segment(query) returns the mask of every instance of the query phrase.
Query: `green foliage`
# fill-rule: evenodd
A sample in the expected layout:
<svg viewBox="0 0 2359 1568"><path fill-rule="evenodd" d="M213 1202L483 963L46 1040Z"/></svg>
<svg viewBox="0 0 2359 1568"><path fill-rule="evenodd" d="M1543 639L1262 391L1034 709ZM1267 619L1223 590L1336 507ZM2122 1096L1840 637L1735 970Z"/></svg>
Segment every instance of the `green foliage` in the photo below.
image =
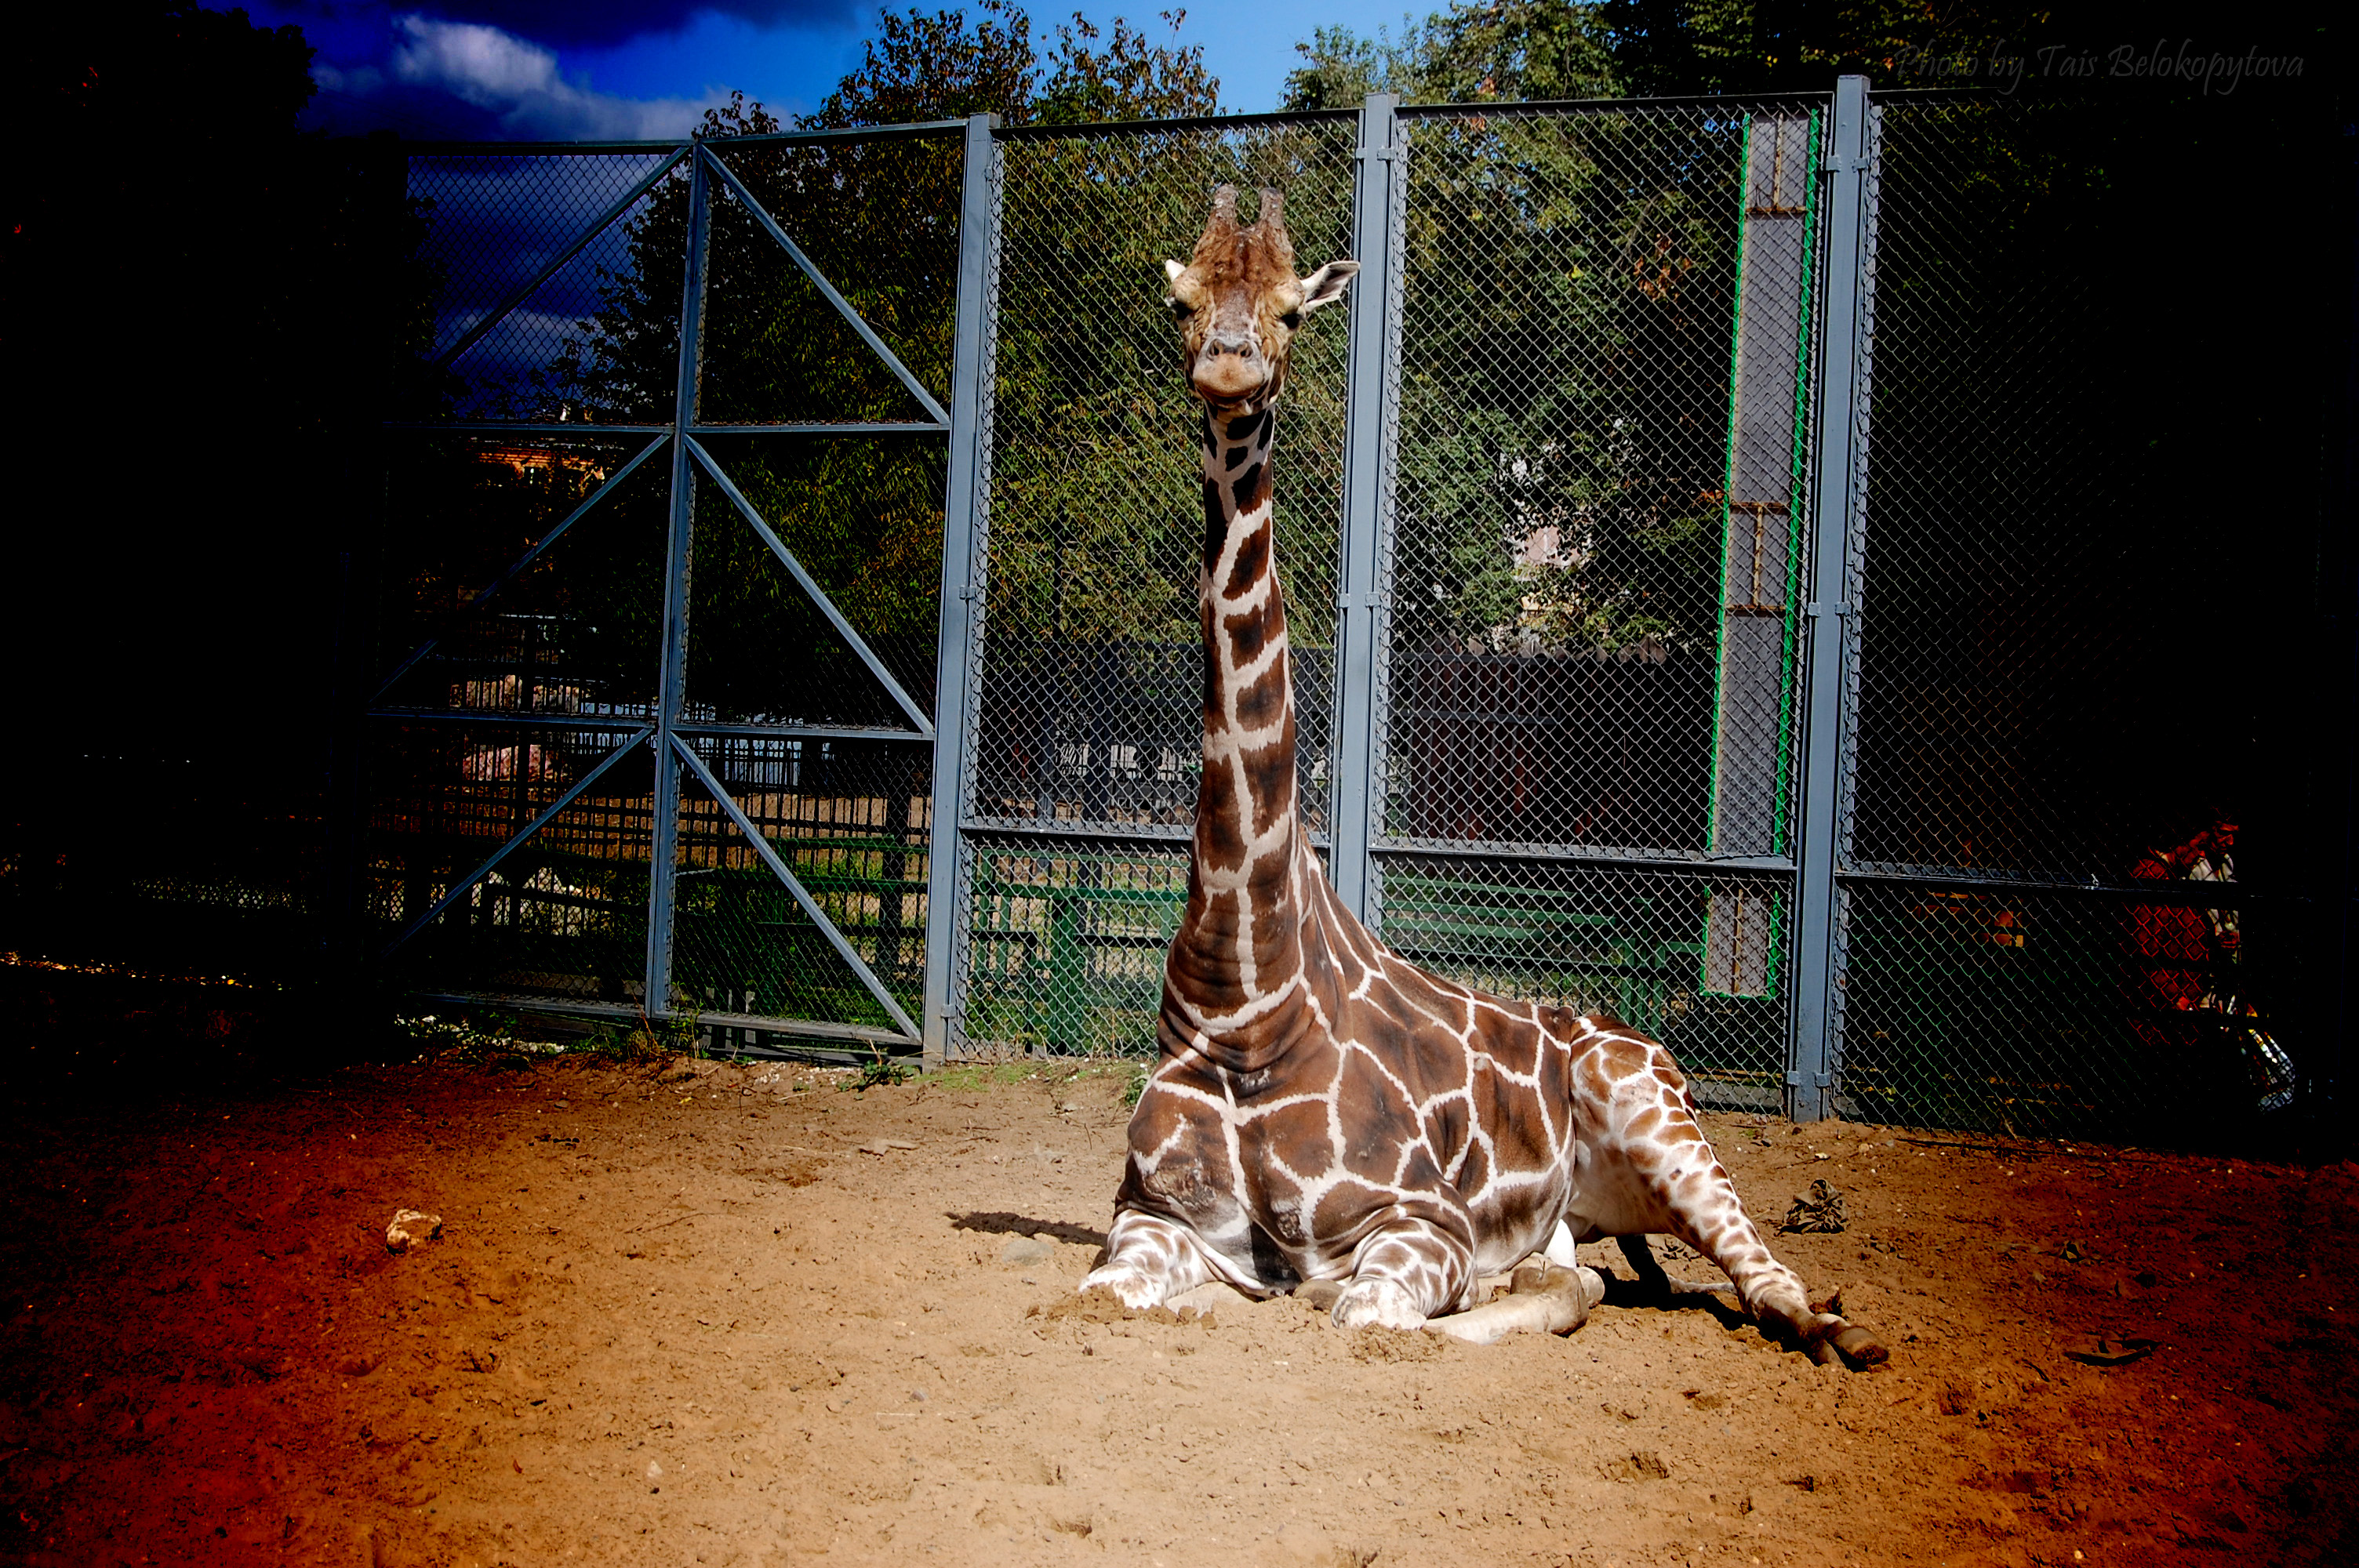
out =
<svg viewBox="0 0 2359 1568"><path fill-rule="evenodd" d="M907 1063L889 1058L881 1043L872 1047L872 1059L861 1065L857 1079L848 1087L862 1092L873 1087L896 1087L915 1077L917 1070Z"/></svg>
<svg viewBox="0 0 2359 1568"><path fill-rule="evenodd" d="M1605 115L1578 120L1473 116L1418 123L1413 135L1398 483L1401 514L1393 623L1400 646L1530 652L1712 645L1726 395L1724 382L1736 233L1741 122L1723 115L1705 135L1697 124ZM1411 103L1483 103L1608 96L1625 90L1616 38L1599 7L1549 0L1471 5L1463 0L1389 38L1322 28L1298 49L1306 62L1288 81L1289 108L1353 104L1370 90L1394 91Z"/></svg>
<svg viewBox="0 0 2359 1568"><path fill-rule="evenodd" d="M1596 6L1549 0L1486 4L1456 1L1419 24L1405 19L1397 42L1384 29L1372 40L1342 27L1321 27L1295 48L1305 62L1288 77L1283 103L1288 110L1353 107L1371 92L1395 92L1409 103L1505 102L1615 96L1621 86Z"/></svg>
<svg viewBox="0 0 2359 1568"><path fill-rule="evenodd" d="M1057 41L1047 60L1048 80L1029 107L1037 123L1063 124L1218 114L1218 81L1204 68L1201 46L1179 46L1176 37L1186 16L1183 11L1158 13L1173 38L1159 44L1118 16L1104 32L1078 13L1057 28Z"/></svg>

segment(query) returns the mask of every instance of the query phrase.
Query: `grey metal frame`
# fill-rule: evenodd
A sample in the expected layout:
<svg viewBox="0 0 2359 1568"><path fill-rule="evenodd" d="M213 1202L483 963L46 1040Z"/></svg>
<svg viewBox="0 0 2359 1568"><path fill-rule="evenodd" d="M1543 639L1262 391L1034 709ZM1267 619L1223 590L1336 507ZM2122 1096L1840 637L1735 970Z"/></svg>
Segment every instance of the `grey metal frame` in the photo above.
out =
<svg viewBox="0 0 2359 1568"><path fill-rule="evenodd" d="M713 435L944 434L952 437L949 535L971 537L981 498L975 475L985 303L982 293L993 218L987 199L994 116L951 121L848 133L792 133L738 141L870 140L963 128L969 162L962 243L956 418L892 351L701 136L684 144L568 146L566 152L670 150L669 156L435 358L436 368L450 365L685 162L690 189L673 416L669 425L598 425L594 433L649 438L595 492L470 601L461 616L479 608L527 570L632 473L669 445L670 481L657 702L647 719L477 712L388 705L385 698L443 640L448 625L410 652L377 684L366 714L372 719L465 725L501 724L636 731L380 949L386 958L424 930L640 743L654 749L648 920L644 975L645 1014L658 1021L672 1017L671 971L682 769L696 779L897 1028L897 1032L830 1021L703 1015L709 1022L752 1031L920 1049L923 1032L696 752L693 740L744 736L861 739L940 744L942 734L697 438ZM910 729L832 725L745 725L693 721L687 710L688 585L692 556L695 487L701 475L718 488L910 721ZM712 183L717 178L932 418L853 423L705 424L697 419ZM479 420L388 425L389 434L582 435L583 426ZM938 855L929 917L929 994L940 981L935 928L948 917ZM597 1017L636 1013L638 1010L550 1000L547 1010ZM963 648L946 620L962 601L946 583L944 650ZM943 693L963 693L965 682L944 679ZM960 770L937 768L937 789ZM503 146L491 150L509 155L534 149Z"/></svg>
<svg viewBox="0 0 2359 1568"><path fill-rule="evenodd" d="M1827 186L1814 500L1810 514L1810 599L1807 603L1797 895L1792 902L1792 1015L1785 1108L1795 1120L1820 1120L1832 1114L1840 1032L1839 914L1834 879L1842 820L1838 798L1849 772L1844 756L1853 733L1843 696L1857 644L1845 636L1852 579L1850 542L1862 493L1866 376L1864 299L1872 227L1865 201L1868 155L1866 78L1845 75L1838 82L1828 128L1824 170Z"/></svg>
<svg viewBox="0 0 2359 1568"><path fill-rule="evenodd" d="M981 628L976 550L988 507L990 323L995 313L995 258L999 217L999 156L994 135L999 117L986 114L967 121L961 217L961 246L940 596L933 782L922 1033L925 1065L937 1067L948 1058L955 1019L951 989L960 921L962 826L970 802L973 765L969 738Z"/></svg>
<svg viewBox="0 0 2359 1568"><path fill-rule="evenodd" d="M1336 738L1332 749L1330 879L1344 905L1366 922L1373 915L1368 853L1378 827L1376 683L1386 534L1389 530L1394 439L1398 421L1386 407L1387 394L1397 384L1400 265L1395 252L1395 209L1406 188L1401 167L1408 150L1397 132L1397 94L1370 96L1361 114L1354 187L1354 248L1362 267L1351 297L1343 531L1339 577Z"/></svg>

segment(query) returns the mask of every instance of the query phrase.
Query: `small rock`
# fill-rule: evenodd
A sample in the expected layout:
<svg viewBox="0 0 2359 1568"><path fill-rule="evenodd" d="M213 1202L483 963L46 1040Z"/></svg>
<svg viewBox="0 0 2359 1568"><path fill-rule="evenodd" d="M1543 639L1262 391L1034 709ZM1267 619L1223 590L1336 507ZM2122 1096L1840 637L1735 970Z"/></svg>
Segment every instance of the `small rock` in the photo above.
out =
<svg viewBox="0 0 2359 1568"><path fill-rule="evenodd" d="M856 1146L856 1152L866 1153L881 1157L894 1151L911 1151L919 1147L917 1143L903 1140L880 1138Z"/></svg>
<svg viewBox="0 0 2359 1568"><path fill-rule="evenodd" d="M1037 1238L1020 1238L1010 1241L1004 1249L1000 1256L1002 1263L1016 1266L1030 1264L1045 1260L1052 1256L1054 1249L1051 1244Z"/></svg>
<svg viewBox="0 0 2359 1568"><path fill-rule="evenodd" d="M409 1250L439 1237L443 1222L440 1217L404 1207L396 1213L386 1232L386 1244L389 1251L398 1253Z"/></svg>
<svg viewBox="0 0 2359 1568"><path fill-rule="evenodd" d="M1658 1454L1652 1451L1633 1453L1625 1458L1614 1461L1602 1467L1604 1479L1619 1481L1644 1481L1668 1479L1669 1472L1666 1464Z"/></svg>
<svg viewBox="0 0 2359 1568"><path fill-rule="evenodd" d="M659 1478L664 1473L658 1462L651 1459L646 1467L646 1474L648 1478L653 1479Z"/></svg>

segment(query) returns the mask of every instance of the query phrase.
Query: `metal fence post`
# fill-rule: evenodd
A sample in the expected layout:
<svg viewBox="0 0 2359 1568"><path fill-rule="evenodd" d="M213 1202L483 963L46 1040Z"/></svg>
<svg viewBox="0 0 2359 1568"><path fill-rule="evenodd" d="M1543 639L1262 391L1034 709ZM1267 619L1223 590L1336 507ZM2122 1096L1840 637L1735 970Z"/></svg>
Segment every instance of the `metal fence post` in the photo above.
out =
<svg viewBox="0 0 2359 1568"><path fill-rule="evenodd" d="M975 611L974 540L988 504L989 341L995 279L991 262L1000 220L993 133L999 116L985 114L968 118L965 139L948 473L946 484L935 709L934 763L929 831L928 912L925 935L922 1028L924 1065L930 1070L944 1064L950 1045L950 1016L962 821L966 803L968 701L980 619Z"/></svg>
<svg viewBox="0 0 2359 1568"><path fill-rule="evenodd" d="M671 450L669 526L666 552L662 634L656 732L648 739L654 752L649 911L643 1010L651 1020L669 1017L680 767L672 742L684 706L695 472L687 432L695 421L701 359L701 325L704 298L709 211L707 172L700 143L689 161L690 187Z"/></svg>
<svg viewBox="0 0 2359 1568"><path fill-rule="evenodd" d="M1867 78L1843 75L1836 84L1823 168L1829 179L1814 501L1810 510L1810 571L1803 704L1804 741L1794 913L1793 1014L1785 1096L1787 1113L1797 1120L1820 1120L1832 1113L1839 1008L1836 995L1839 905L1836 887L1843 748L1846 742L1843 697L1849 559L1863 395L1860 331L1869 249L1864 207L1868 118Z"/></svg>
<svg viewBox="0 0 2359 1568"><path fill-rule="evenodd" d="M1354 256L1362 265L1350 297L1346 443L1338 596L1335 738L1332 754L1330 880L1344 905L1364 921L1370 918L1369 845L1376 830L1381 792L1375 778L1375 710L1379 540L1386 450L1385 386L1390 334L1389 310L1400 262L1391 247L1394 187L1406 149L1397 142L1398 95L1380 92L1367 97L1360 114L1354 187Z"/></svg>

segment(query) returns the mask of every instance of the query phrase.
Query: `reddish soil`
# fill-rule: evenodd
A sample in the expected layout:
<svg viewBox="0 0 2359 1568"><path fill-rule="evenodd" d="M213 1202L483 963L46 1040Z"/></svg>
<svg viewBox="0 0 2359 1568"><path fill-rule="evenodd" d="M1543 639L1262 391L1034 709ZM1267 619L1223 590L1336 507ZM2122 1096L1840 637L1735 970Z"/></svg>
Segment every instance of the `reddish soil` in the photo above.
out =
<svg viewBox="0 0 2359 1568"><path fill-rule="evenodd" d="M1758 1217L1771 1224L1819 1176L1848 1195L1847 1232L1777 1238L1780 1253L1892 1345L1892 1364L1870 1374L1815 1368L1719 1311L1611 1298L1576 1335L1471 1347L1425 1334L1342 1333L1292 1300L1218 1309L1204 1322L1075 1303L1108 1217L1123 1147L1122 1069L1005 1069L860 1093L810 1069L560 1061L505 1073L449 1063L357 1068L221 1102L127 1110L21 1109L9 1134L16 1210L1 1240L0 1561L41 1564L1044 1563L1652 1564L2327 1563L2356 1561L2354 1327L2341 1289L2359 1225L2359 1166L2305 1168L1711 1117L1709 1130ZM442 1216L440 1238L392 1256L385 1227L406 1206ZM2140 1358L2096 1366L2123 1339L2155 1342Z"/></svg>

